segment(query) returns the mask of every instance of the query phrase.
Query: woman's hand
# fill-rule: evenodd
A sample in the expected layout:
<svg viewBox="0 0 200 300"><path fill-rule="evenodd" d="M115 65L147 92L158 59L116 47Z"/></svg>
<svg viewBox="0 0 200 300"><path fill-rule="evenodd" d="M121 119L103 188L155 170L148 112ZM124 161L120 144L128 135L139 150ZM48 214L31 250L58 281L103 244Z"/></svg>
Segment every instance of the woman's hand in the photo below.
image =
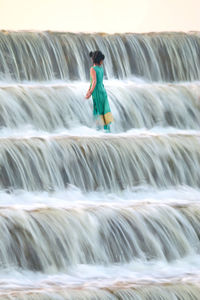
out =
<svg viewBox="0 0 200 300"><path fill-rule="evenodd" d="M87 99L89 99L93 92L95 88L96 84L96 72L92 66L90 69L90 75L92 79L92 84L91 84L89 89L85 97Z"/></svg>
<svg viewBox="0 0 200 300"><path fill-rule="evenodd" d="M91 93L92 92L88 91L85 97L87 99L89 99L91 95Z"/></svg>

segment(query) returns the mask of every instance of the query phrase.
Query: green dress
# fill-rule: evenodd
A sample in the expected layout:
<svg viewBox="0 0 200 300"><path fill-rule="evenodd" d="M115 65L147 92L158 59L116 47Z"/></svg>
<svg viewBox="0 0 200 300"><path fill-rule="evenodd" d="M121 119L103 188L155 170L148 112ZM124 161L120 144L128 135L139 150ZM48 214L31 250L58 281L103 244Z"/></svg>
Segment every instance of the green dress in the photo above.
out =
<svg viewBox="0 0 200 300"><path fill-rule="evenodd" d="M96 72L96 85L92 93L93 105L93 114L95 118L99 124L97 125L103 125L105 129L109 129L109 124L113 121L113 117L110 108L106 91L103 83L103 79L104 71L103 66L93 66L93 67ZM90 75L90 88L92 85L92 79Z"/></svg>

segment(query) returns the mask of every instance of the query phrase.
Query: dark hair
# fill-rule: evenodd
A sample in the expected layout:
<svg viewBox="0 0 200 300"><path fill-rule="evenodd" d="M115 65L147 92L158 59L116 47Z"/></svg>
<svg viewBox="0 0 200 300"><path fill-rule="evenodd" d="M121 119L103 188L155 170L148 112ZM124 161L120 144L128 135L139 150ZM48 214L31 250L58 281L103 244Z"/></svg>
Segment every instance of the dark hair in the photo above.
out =
<svg viewBox="0 0 200 300"><path fill-rule="evenodd" d="M104 60L105 56L104 55L101 51L97 50L93 52L92 50L89 54L89 55L92 59L93 61L93 63L100 64L101 59L102 60Z"/></svg>

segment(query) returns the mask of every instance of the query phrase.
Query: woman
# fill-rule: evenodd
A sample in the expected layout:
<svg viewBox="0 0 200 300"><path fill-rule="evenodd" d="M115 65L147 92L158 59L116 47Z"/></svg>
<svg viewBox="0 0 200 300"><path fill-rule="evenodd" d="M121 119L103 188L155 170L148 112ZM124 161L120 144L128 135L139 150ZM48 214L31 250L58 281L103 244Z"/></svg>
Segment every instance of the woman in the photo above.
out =
<svg viewBox="0 0 200 300"><path fill-rule="evenodd" d="M92 94L93 104L93 114L97 121L97 128L100 129L103 125L106 132L110 132L110 125L113 120L113 117L110 108L108 100L107 93L104 86L103 81L104 70L102 65L105 57L102 53L102 52L97 50L97 51L92 52L92 50L89 54L89 55L92 59L93 63L93 65L90 69L90 86L87 93L85 97L87 99L89 99Z"/></svg>

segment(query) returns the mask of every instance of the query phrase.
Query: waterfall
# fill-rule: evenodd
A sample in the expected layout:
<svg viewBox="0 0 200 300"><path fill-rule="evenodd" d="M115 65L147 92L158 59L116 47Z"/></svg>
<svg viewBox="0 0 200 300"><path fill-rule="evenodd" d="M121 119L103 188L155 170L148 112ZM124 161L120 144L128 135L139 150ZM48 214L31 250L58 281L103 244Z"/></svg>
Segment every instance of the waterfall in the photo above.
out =
<svg viewBox="0 0 200 300"><path fill-rule="evenodd" d="M68 33L50 32L18 32L0 31L0 66L2 79L19 81L24 80L32 80L41 81L58 79L67 80L88 80L90 63L89 52L96 48L102 50L106 57L105 64L105 75L107 79L115 78L122 79L134 76L141 77L153 81L185 81L200 80L200 38L198 33L184 34L186 33L165 33L133 34L133 33L109 35L109 34Z"/></svg>
<svg viewBox="0 0 200 300"><path fill-rule="evenodd" d="M191 206L187 205L181 208L172 206L162 205L157 206L152 204L135 207L128 207L124 208L118 207L113 208L105 205L98 207L74 208L62 209L64 208L44 208L29 210L20 209L16 211L9 207L0 210L0 231L1 235L0 250L0 266L6 268L19 267L25 270L31 270L47 272L65 271L71 266L83 264L96 265L107 265L117 263L128 263L139 259L144 262L153 260L170 261L180 259L188 255L196 255L200 253L200 237L199 233L200 219L200 205L195 205Z"/></svg>
<svg viewBox="0 0 200 300"><path fill-rule="evenodd" d="M198 32L183 33L173 32L137 34L133 33L116 34L96 33L0 31L0 300L157 300L199 300L200 288L200 201L200 37ZM111 126L110 135L97 130L92 116L93 108L92 98L86 100L85 95L89 86L90 52L99 48L105 55L104 67L105 75L104 83L115 122Z"/></svg>
<svg viewBox="0 0 200 300"><path fill-rule="evenodd" d="M160 188L173 186L186 185L193 187L200 187L200 155L199 151L200 143L199 137L182 135L162 136L140 136L138 137L131 136L111 137L64 137L40 138L36 137L27 139L13 139L3 138L1 141L0 157L1 177L0 175L1 188L9 188L33 190L51 190L64 189L68 184L72 184L86 191L99 189L115 191L134 186L145 184Z"/></svg>
<svg viewBox="0 0 200 300"><path fill-rule="evenodd" d="M127 83L123 81L119 83L113 82L113 84L105 84L109 97L112 110L115 116L114 128L115 132L123 132L135 128L152 128L156 126L165 128L171 126L183 129L200 129L200 83L182 85L184 84L155 84L157 85ZM0 86L0 124L1 128L14 128L30 124L34 129L52 132L59 128L67 128L71 129L77 126L83 126L94 127L95 125L92 119L92 100L88 101L84 100L84 92L89 87L84 83L79 82L62 85L54 85L30 86L24 85L12 86Z"/></svg>

